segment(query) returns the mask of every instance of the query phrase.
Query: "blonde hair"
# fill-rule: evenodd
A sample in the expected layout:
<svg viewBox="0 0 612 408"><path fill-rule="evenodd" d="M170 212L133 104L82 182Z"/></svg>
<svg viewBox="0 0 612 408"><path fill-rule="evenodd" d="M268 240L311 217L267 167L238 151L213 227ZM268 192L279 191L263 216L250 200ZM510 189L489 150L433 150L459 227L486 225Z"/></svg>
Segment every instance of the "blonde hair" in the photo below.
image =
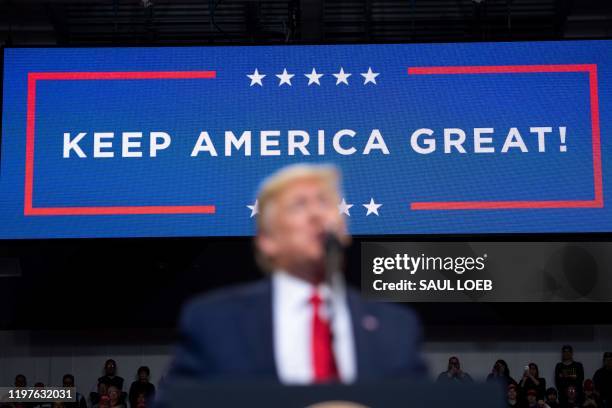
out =
<svg viewBox="0 0 612 408"><path fill-rule="evenodd" d="M339 191L340 187L340 174L338 170L334 165L324 164L310 164L303 163L286 166L280 169L268 177L261 183L257 196L258 214L256 222L257 230L257 235L264 231L268 222L271 205L278 196L288 187L299 181L306 180L318 180L326 184L335 191ZM272 266L267 258L255 246L256 259L260 267L266 271L270 271Z"/></svg>

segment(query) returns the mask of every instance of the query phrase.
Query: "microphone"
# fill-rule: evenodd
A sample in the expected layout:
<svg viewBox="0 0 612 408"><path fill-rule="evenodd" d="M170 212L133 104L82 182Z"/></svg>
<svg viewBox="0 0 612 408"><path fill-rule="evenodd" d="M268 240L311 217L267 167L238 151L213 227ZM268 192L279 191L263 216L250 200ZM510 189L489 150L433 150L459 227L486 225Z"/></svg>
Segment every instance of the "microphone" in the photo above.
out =
<svg viewBox="0 0 612 408"><path fill-rule="evenodd" d="M341 266L342 254L344 247L337 234L331 231L328 231L325 236L324 242L325 256L325 278L329 285L333 287L333 275L341 270Z"/></svg>

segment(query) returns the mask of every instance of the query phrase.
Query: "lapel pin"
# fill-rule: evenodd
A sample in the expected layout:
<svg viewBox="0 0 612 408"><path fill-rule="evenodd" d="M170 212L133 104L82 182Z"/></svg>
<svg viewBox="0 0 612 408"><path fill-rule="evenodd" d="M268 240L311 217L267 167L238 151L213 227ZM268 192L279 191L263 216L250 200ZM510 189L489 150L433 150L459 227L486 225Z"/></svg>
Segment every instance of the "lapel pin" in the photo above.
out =
<svg viewBox="0 0 612 408"><path fill-rule="evenodd" d="M377 330L379 326L379 322L377 318L371 315L365 315L362 319L362 327L367 331L373 331Z"/></svg>

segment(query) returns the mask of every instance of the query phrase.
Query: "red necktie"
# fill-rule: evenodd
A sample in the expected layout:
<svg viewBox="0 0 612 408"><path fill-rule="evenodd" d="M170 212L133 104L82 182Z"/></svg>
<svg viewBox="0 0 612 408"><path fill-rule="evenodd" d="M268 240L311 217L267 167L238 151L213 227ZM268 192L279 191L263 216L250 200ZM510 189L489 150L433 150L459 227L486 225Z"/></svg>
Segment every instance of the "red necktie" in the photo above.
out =
<svg viewBox="0 0 612 408"><path fill-rule="evenodd" d="M312 340L311 344L312 356L312 364L315 383L320 383L338 381L338 372L332 346L332 334L330 328L329 322L321 317L320 308L322 300L316 291L309 300L313 307L312 322Z"/></svg>

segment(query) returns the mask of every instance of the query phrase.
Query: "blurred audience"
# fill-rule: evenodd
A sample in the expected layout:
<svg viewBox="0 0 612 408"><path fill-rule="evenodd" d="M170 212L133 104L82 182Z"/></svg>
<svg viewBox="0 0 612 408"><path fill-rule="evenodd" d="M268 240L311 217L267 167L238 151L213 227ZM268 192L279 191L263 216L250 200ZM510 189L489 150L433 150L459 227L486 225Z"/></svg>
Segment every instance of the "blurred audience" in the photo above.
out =
<svg viewBox="0 0 612 408"><path fill-rule="evenodd" d="M486 380L487 382L496 381L501 383L502 385L507 386L512 384L516 387L517 385L516 381L510 376L510 371L508 366L505 361L500 359L501 360L497 360L493 367L492 372L488 376Z"/></svg>
<svg viewBox="0 0 612 408"><path fill-rule="evenodd" d="M93 408L110 408L110 397L106 394L102 395L101 394L99 400L97 404L93 405Z"/></svg>
<svg viewBox="0 0 612 408"><path fill-rule="evenodd" d="M559 408L560 406L558 398L558 393L556 389L552 387L546 390L546 397L545 401L547 405L551 408Z"/></svg>
<svg viewBox="0 0 612 408"><path fill-rule="evenodd" d="M593 379L595 390L599 395L599 396L606 407L612 407L612 352L605 352L603 355L603 366L595 372Z"/></svg>
<svg viewBox="0 0 612 408"><path fill-rule="evenodd" d="M558 363L555 368L555 384L560 396L561 402L563 402L568 395L567 391L570 386L573 386L578 398L580 398L582 394L582 387L584 379L584 371L582 363L574 361L573 356L573 347L570 345L564 345L562 348L562 361Z"/></svg>
<svg viewBox="0 0 612 408"><path fill-rule="evenodd" d="M76 401L74 403L70 403L66 404L67 408L87 408L86 400L84 396L76 391L75 396ZM65 374L62 379L62 386L66 388L71 388L75 387L75 380L73 374Z"/></svg>
<svg viewBox="0 0 612 408"><path fill-rule="evenodd" d="M116 363L112 358L106 361L104 368L105 375L99 378L98 379L98 383L103 383L107 385L107 387L113 386L120 390L123 390L123 386L124 380L122 377L116 375L117 367Z"/></svg>
<svg viewBox="0 0 612 408"><path fill-rule="evenodd" d="M518 393L516 384L509 384L507 387L507 403L508 407L521 407L521 405L519 402L518 397Z"/></svg>
<svg viewBox="0 0 612 408"><path fill-rule="evenodd" d="M107 395L108 387L106 383L99 382L97 385L97 388L95 392L91 392L90 395L90 399L91 403L94 407L100 403L103 398L103 397L107 397Z"/></svg>
<svg viewBox="0 0 612 408"><path fill-rule="evenodd" d="M132 407L139 408L147 408L147 406L151 406L153 404L151 403L147 403L147 401L146 397L144 393L139 393L136 400L136 405Z"/></svg>
<svg viewBox="0 0 612 408"><path fill-rule="evenodd" d="M528 365L524 371L523 376L519 384L520 392L522 397L526 398L527 394L530 390L535 390L537 398L542 400L545 398L546 382L544 378L540 377L538 365L532 362Z"/></svg>
<svg viewBox="0 0 612 408"><path fill-rule="evenodd" d="M108 387L109 407L112 408L126 408L126 407L122 401L122 393L120 389L117 387L112 385Z"/></svg>
<svg viewBox="0 0 612 408"><path fill-rule="evenodd" d="M566 388L565 395L563 399L560 404L561 408L577 408L581 406L579 394L575 386L571 385Z"/></svg>
<svg viewBox="0 0 612 408"><path fill-rule="evenodd" d="M582 407L600 408L604 407L603 402L595 392L594 382L590 379L586 379L583 385L583 392L584 394L583 398Z"/></svg>
<svg viewBox="0 0 612 408"><path fill-rule="evenodd" d="M468 382L474 382L470 375L462 370L458 357L453 356L449 358L447 371L441 372L437 379L437 382L457 382L461 383Z"/></svg>
<svg viewBox="0 0 612 408"><path fill-rule="evenodd" d="M610 399L612 392L612 352L603 353L603 365L594 373L593 380L589 379L579 382L584 376L584 370L581 363L574 361L572 347L566 344L562 349L562 361L556 365L554 374L556 383L564 387L563 392L551 387L546 390L546 379L540 375L538 364L532 362L525 366L521 381L517 384L510 375L510 370L507 363L501 359L496 361L491 373L487 377L487 382L495 381L503 385L507 393L507 406L519 408L611 408ZM148 366L138 367L136 380L130 385L129 394L123 391L118 385L123 385L123 378L117 376L117 365L114 360L107 360L104 366L104 376L100 377L96 390L89 395L92 408L129 408L149 408L153 406L157 387L150 381L151 372ZM451 356L448 361L447 370L440 373L437 378L437 383L470 383L474 382L471 376L461 368L461 362L457 356ZM76 391L76 402L0 404L0 408L8 407L13 408L87 408L88 404L84 396ZM62 378L62 386L66 388L75 388L75 377L67 372ZM15 375L14 386L18 388L27 387L27 379L24 374ZM45 388L44 383L36 381L34 387Z"/></svg>
<svg viewBox="0 0 612 408"><path fill-rule="evenodd" d="M525 402L523 403L525 408L550 408L543 398L539 398L536 390L534 389L529 389L525 398Z"/></svg>
<svg viewBox="0 0 612 408"><path fill-rule="evenodd" d="M154 385L149 381L150 375L150 370L147 366L143 366L138 369L137 374L137 380L132 383L130 387L129 394L129 399L130 407L136 407L138 403L138 397L144 394L145 404L148 405L153 401L156 389Z"/></svg>
<svg viewBox="0 0 612 408"><path fill-rule="evenodd" d="M19 374L17 376L16 374L14 385L16 388L20 388L27 387L27 380L24 374Z"/></svg>

